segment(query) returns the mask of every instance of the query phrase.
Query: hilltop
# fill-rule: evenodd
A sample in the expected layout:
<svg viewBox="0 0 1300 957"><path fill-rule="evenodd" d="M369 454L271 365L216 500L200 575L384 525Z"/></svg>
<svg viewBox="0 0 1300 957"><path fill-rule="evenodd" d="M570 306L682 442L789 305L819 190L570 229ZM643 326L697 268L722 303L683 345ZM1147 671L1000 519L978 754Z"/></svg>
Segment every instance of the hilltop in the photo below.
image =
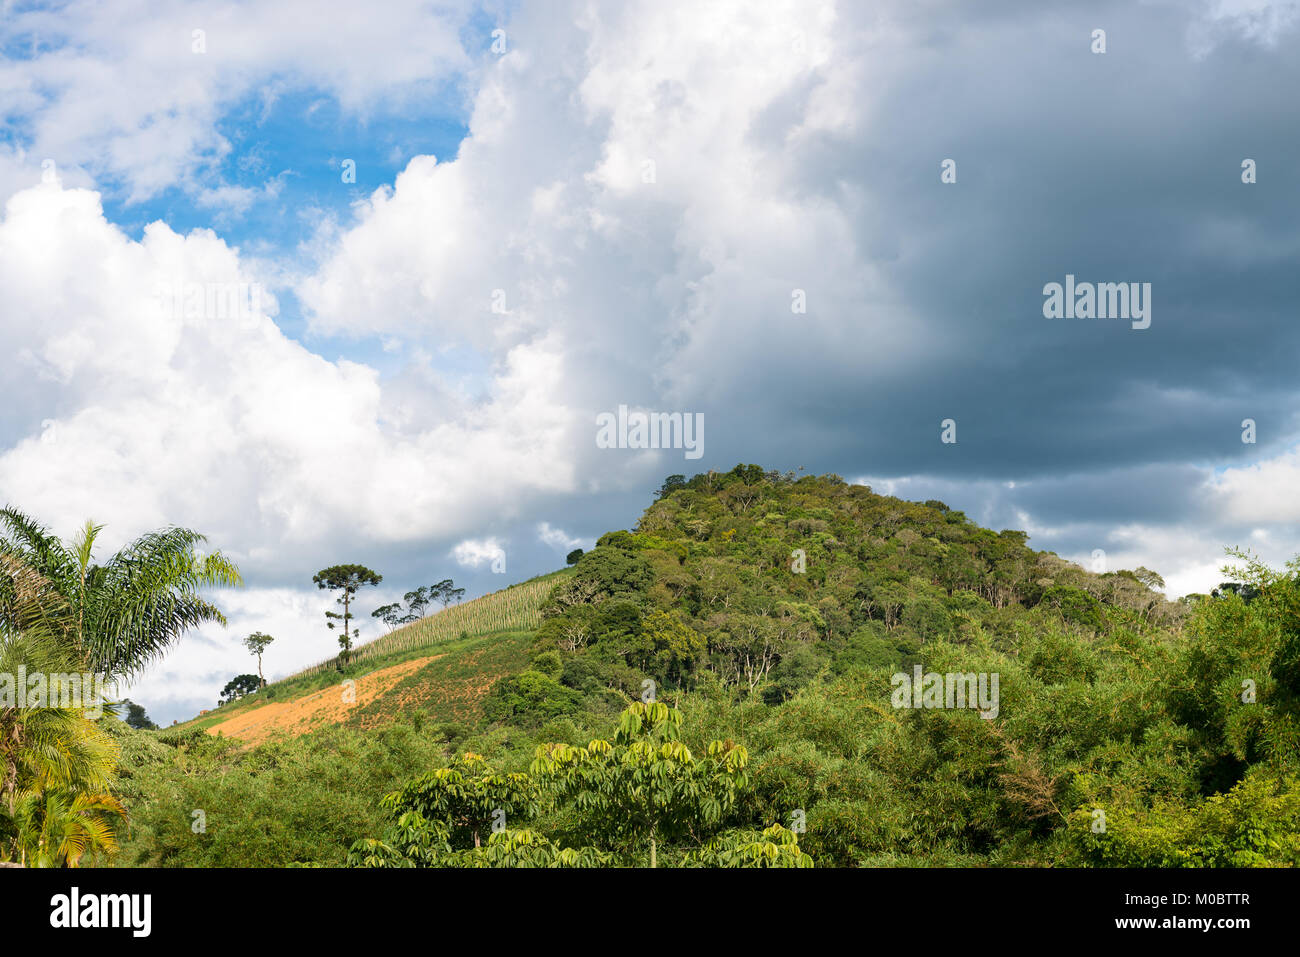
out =
<svg viewBox="0 0 1300 957"><path fill-rule="evenodd" d="M538 637L568 651L610 649L612 639L623 646L613 657L671 687L691 684L707 671L725 685L783 700L821 669L854 661L907 664L927 642L1007 638L1017 620L1059 625L1080 635L1119 628L1178 627L1188 610L1154 590L1164 584L1156 573L1141 568L1096 574L1027 545L1024 531L984 529L940 501L906 502L830 476L799 478L750 465L722 474L670 477L632 531L607 533L551 596ZM647 621L667 625L664 613L689 626L698 638L674 641L645 628Z"/></svg>
<svg viewBox="0 0 1300 957"><path fill-rule="evenodd" d="M341 675L329 661L183 730L124 732L138 862L230 864L341 863L352 841L381 834L392 821L378 799L418 774L472 751L497 770L528 774L540 743L580 746L611 733L627 704L652 696L679 709L685 744L701 755L715 738L752 755L746 798L708 828L683 832L659 850L665 863L692 861L709 829L752 835L776 823L798 828L798 845L820 864L1243 864L1300 861L1300 792L1295 785L1299 669L1288 670L1300 632L1300 591L1294 577L1248 562L1241 572L1250 589L1169 603L1156 573L1143 568L1095 573L1028 546L1025 532L983 528L941 502L906 502L832 476L799 476L740 465L731 472L669 477L633 528L608 532L571 568L480 600L481 631L439 614L364 648L346 671L365 692L354 707L315 723L271 722L276 703L307 708L337 692ZM530 824L559 847L586 848L577 859L634 861L637 852L573 810L555 809ZM226 808L223 825L198 842L174 828L178 808ZM936 675L948 694L900 693L900 681ZM970 679L970 700L952 698L954 680ZM250 739L209 734L222 728Z"/></svg>

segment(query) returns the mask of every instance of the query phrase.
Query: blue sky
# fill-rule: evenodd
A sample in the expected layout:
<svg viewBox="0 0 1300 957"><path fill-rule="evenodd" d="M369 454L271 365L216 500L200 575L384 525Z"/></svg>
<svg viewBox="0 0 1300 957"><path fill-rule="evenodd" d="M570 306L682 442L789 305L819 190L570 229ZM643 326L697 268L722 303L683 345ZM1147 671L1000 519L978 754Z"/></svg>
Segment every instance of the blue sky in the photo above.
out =
<svg viewBox="0 0 1300 957"><path fill-rule="evenodd" d="M181 234L196 229L216 229L227 243L290 267L308 268L303 249L323 219L346 223L352 218L352 208L380 187L391 185L413 155L430 155L451 162L468 130L459 112L460 94L455 88L438 90L432 98L411 100L399 115L387 110L372 116L345 111L338 101L322 90L290 89L269 100L264 91L252 92L230 107L215 128L230 150L220 157L210 157L204 182L271 193L244 209L217 209L179 184L143 201L133 200L121 180L105 179L104 213L128 235L139 240L146 225L160 220ZM310 335L292 286L274 287L279 306L277 325L288 337L309 342L320 354L342 354L390 372L394 361L377 342Z"/></svg>
<svg viewBox="0 0 1300 957"><path fill-rule="evenodd" d="M146 224L160 218L180 233L221 223L221 234L233 245L250 244L278 257L292 257L298 244L308 239L312 225L306 210L347 220L352 206L383 185L391 185L412 155L428 154L451 162L468 130L457 113L456 91L442 93L421 111L398 116L387 113L371 117L344 112L337 101L317 90L293 90L278 96L268 105L257 92L232 105L215 128L231 148L224 157L213 157L207 181L258 190L277 180L282 184L273 200L254 204L242 213L226 213L196 204L195 197L177 185L144 202L131 202L117 183L115 198L106 197L105 213L136 239ZM347 159L354 163L355 183L343 182L342 166Z"/></svg>

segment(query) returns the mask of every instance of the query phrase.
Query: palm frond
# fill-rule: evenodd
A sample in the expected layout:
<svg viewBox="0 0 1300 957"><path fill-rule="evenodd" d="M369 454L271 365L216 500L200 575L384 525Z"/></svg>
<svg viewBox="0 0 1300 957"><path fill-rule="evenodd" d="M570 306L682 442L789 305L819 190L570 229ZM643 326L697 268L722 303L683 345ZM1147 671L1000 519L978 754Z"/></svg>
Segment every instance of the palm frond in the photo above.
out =
<svg viewBox="0 0 1300 957"><path fill-rule="evenodd" d="M49 629L70 638L77 657L84 665L111 678L130 677L163 655L187 630L206 623L227 624L220 610L201 595L205 589L243 585L237 566L219 552L204 555L200 550L207 537L187 528L172 527L143 535L100 564L94 563L94 546L102 526L87 522L69 549L26 514L10 507L0 512L0 557L8 556L8 561L0 566L0 620L7 620L20 630L26 630L32 622L20 619L18 591L61 596L62 602L43 605ZM24 607L36 608L29 599Z"/></svg>
<svg viewBox="0 0 1300 957"><path fill-rule="evenodd" d="M59 539L31 517L13 507L0 508L0 550L16 554L30 566L46 577L61 584L69 583L76 568L76 560Z"/></svg>
<svg viewBox="0 0 1300 957"><path fill-rule="evenodd" d="M227 624L219 609L199 595L201 589L243 584L236 566L219 553L200 556L195 547L206 541L205 537L188 529L173 528L143 536L116 554L100 571L88 599L88 645L94 667L114 676L134 674L159 657L188 630L206 623Z"/></svg>

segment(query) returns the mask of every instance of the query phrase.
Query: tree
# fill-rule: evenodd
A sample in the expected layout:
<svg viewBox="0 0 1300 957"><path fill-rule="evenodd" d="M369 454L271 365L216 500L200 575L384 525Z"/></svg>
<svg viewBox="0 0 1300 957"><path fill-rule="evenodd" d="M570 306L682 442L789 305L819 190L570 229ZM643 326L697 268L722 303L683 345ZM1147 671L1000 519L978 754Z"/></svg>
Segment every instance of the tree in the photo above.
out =
<svg viewBox="0 0 1300 957"><path fill-rule="evenodd" d="M159 727L148 718L145 708L129 699L124 699L120 704L125 706L127 714L124 720L127 725L138 730L155 730Z"/></svg>
<svg viewBox="0 0 1300 957"><path fill-rule="evenodd" d="M223 689L221 699L223 703L232 702L245 695L256 691L262 686L258 675L244 674L231 679Z"/></svg>
<svg viewBox="0 0 1300 957"><path fill-rule="evenodd" d="M504 828L493 832L484 847L458 854L452 861L453 866L471 868L594 868L611 866L611 856L590 847L576 848L562 848L554 844L543 835L533 830Z"/></svg>
<svg viewBox="0 0 1300 957"><path fill-rule="evenodd" d="M251 654L255 655L258 660L258 675L261 687L266 685L262 671L262 656L267 646L274 641L273 637L259 631L250 635L244 640L244 644Z"/></svg>
<svg viewBox="0 0 1300 957"><path fill-rule="evenodd" d="M188 630L208 622L227 623L220 610L200 596L201 589L242 585L237 567L218 552L204 555L197 550L207 539L193 530L174 527L142 536L97 565L93 547L102 527L88 522L74 540L65 544L28 516L12 508L0 509L0 550L37 574L62 601L50 611L62 620L57 632L69 641L84 668L109 678L130 677L158 658ZM12 573L0 574L0 619L14 620L15 587Z"/></svg>
<svg viewBox="0 0 1300 957"><path fill-rule="evenodd" d="M439 586L421 586L403 596L409 608L408 615L402 620L406 622L413 622L423 617L428 606L435 598L434 590ZM451 582L447 579L446 583L449 587Z"/></svg>
<svg viewBox="0 0 1300 957"><path fill-rule="evenodd" d="M1218 588L1213 590L1211 594L1213 598L1222 598L1229 594L1237 595L1248 603L1255 599L1260 591L1253 585L1248 583L1228 582L1222 582Z"/></svg>
<svg viewBox="0 0 1300 957"><path fill-rule="evenodd" d="M531 772L549 785L557 799L574 802L576 811L609 846L647 843L650 867L656 867L658 840L701 835L720 824L736 807L737 798L750 785L747 750L730 742L712 741L703 759L697 759L680 739L682 713L659 701L647 704L637 701L621 714L614 740L594 740L583 749L560 743L539 746Z"/></svg>
<svg viewBox="0 0 1300 957"><path fill-rule="evenodd" d="M391 603L379 607L371 613L372 617L381 619L389 628L390 632L395 629L398 625L404 623L404 619L402 615L402 607L401 603Z"/></svg>
<svg viewBox="0 0 1300 957"><path fill-rule="evenodd" d="M445 579L433 585L429 586L429 592L431 600L441 601L445 609L448 602L443 597L446 591L454 587L454 582L450 579Z"/></svg>
<svg viewBox="0 0 1300 957"><path fill-rule="evenodd" d="M383 839L365 838L355 841L348 852L347 863L350 868L392 868L438 867L454 853L449 843L450 831L443 821L430 821L417 810L389 810L395 820L389 824Z"/></svg>
<svg viewBox="0 0 1300 957"><path fill-rule="evenodd" d="M655 611L646 617L642 625L643 647L643 657L640 663L643 667L652 663L658 675L669 681L681 684L690 677L698 661L702 660L707 654L707 642L703 635L683 623L674 615L659 611Z"/></svg>
<svg viewBox="0 0 1300 957"><path fill-rule="evenodd" d="M798 835L777 822L759 834L751 831L728 831L706 843L702 848L686 857L685 866L740 868L810 868L814 866L812 858L798 847Z"/></svg>
<svg viewBox="0 0 1300 957"><path fill-rule="evenodd" d="M1155 572L1140 565L1134 572L1134 575L1139 582L1149 589L1154 590L1162 590L1167 586L1162 576Z"/></svg>
<svg viewBox="0 0 1300 957"><path fill-rule="evenodd" d="M408 812L417 812L424 819L441 823L445 827L446 841L451 847L481 846L485 832L517 817L532 817L538 792L533 781L526 774L497 772L487 766L482 756L468 752L455 758L449 766L431 771L384 798L380 806L399 819Z"/></svg>
<svg viewBox="0 0 1300 957"><path fill-rule="evenodd" d="M751 485L756 485L762 482L767 475L762 468L755 464L749 464L747 465L739 464L728 474L740 479L744 484Z"/></svg>
<svg viewBox="0 0 1300 957"><path fill-rule="evenodd" d="M59 810L84 795L90 803L77 804L77 813L88 811L109 789L119 749L100 723L86 717L86 707L103 702L87 700L84 689L80 707L47 706L53 702L31 701L26 694L6 701L5 680L0 680L0 839L0 860L26 860L34 853L37 863L62 863L79 857L87 847L78 837L48 841ZM0 552L0 577L7 583L6 614L0 618L0 679L9 678L25 668L29 674L57 674L75 671L79 662L71 631L75 622L67 610L68 602L50 588L48 581L12 555ZM8 694L18 690L9 684Z"/></svg>
<svg viewBox="0 0 1300 957"><path fill-rule="evenodd" d="M492 687L483 704L484 715L490 720L522 725L539 725L547 720L580 711L583 696L573 689L563 685L554 677L535 670L526 670L518 674L503 676Z"/></svg>
<svg viewBox="0 0 1300 957"><path fill-rule="evenodd" d="M644 557L613 545L599 545L593 551L583 554L575 565L575 573L557 584L548 599L543 611L546 616L561 613L564 609L583 604L596 604L610 597L635 597L644 593L654 579L651 567Z"/></svg>
<svg viewBox="0 0 1300 957"><path fill-rule="evenodd" d="M566 557L566 565L575 565L584 553L584 549L578 548L568 553Z"/></svg>
<svg viewBox="0 0 1300 957"><path fill-rule="evenodd" d="M15 845L24 864L35 867L78 867L86 853L96 860L100 851L111 853L117 849L113 820L126 818L126 810L118 799L109 794L95 794L59 789L50 789L25 794L16 804L12 816L15 833Z"/></svg>
<svg viewBox="0 0 1300 957"><path fill-rule="evenodd" d="M389 625L390 631L399 625L412 623L425 617L429 604L440 599L444 606L464 595L465 589L455 589L452 580L447 579L434 585L428 586L420 586L404 594L403 598L407 604L407 610L404 615L401 602L384 605L372 612L372 617L380 618Z"/></svg>
<svg viewBox="0 0 1300 957"><path fill-rule="evenodd" d="M454 851L448 842L448 830L442 822L426 820L417 810L400 814L395 826L389 827L384 840L364 839L355 842L348 854L347 862L350 867L373 868L445 867L452 868L589 868L611 866L611 856L589 847L579 849L558 847L543 835L532 830L503 828L492 832L485 843L478 847Z"/></svg>
<svg viewBox="0 0 1300 957"><path fill-rule="evenodd" d="M663 484L655 493L656 500L661 499L669 495L676 490L686 487L686 480L684 475L680 474L669 475L665 480Z"/></svg>
<svg viewBox="0 0 1300 957"><path fill-rule="evenodd" d="M465 589L456 587L451 579L445 579L435 585L431 586L431 597L441 602L444 609L453 601L459 601L465 594Z"/></svg>
<svg viewBox="0 0 1300 957"><path fill-rule="evenodd" d="M332 632L337 621L342 621L342 634L338 641L341 648L340 663L345 664L350 657L353 638L359 637L359 630L351 629L352 616L350 610L351 602L362 587L380 585L383 577L365 566L357 564L344 564L323 569L312 578L321 590L330 590L342 593L336 599L336 604L343 606L343 614L326 610L327 626Z"/></svg>

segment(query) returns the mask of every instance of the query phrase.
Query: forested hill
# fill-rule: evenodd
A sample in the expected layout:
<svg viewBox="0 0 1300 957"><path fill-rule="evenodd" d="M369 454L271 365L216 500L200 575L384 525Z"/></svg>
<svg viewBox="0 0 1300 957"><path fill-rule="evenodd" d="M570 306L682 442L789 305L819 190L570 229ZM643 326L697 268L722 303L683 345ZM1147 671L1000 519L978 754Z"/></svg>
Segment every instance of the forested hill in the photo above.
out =
<svg viewBox="0 0 1300 957"><path fill-rule="evenodd" d="M728 473L669 478L633 530L611 532L536 590L526 629L461 637L346 724L248 748L193 728L181 737L124 730L134 826L130 859L140 862L266 865L307 862L378 867L679 865L688 866L1265 866L1300 865L1300 562L1278 572L1240 555L1235 587L1170 603L1155 590L1160 578L1145 569L1094 573L1027 546L1024 532L985 530L939 502L907 503L830 476L798 477L743 465ZM187 827L189 808L224 808L221 826L197 841ZM468 705L447 719L449 676L463 677ZM509 825L483 842L498 808L508 808Z"/></svg>
<svg viewBox="0 0 1300 957"><path fill-rule="evenodd" d="M728 472L669 477L633 531L611 532L578 561L574 577L557 587L544 611L550 616L538 637L565 651L617 649L625 663L671 686L688 685L706 671L751 691L765 685L768 700L783 698L826 665L851 659L900 665L929 641L970 642L977 634L1010 637L1017 623L1051 621L1081 636L1117 628L1177 627L1187 613L1187 605L1165 601L1158 574L1143 568L1096 573L1026 546L1026 532L986 530L940 501L914 503L880 495L834 476L798 477L746 465ZM663 641L644 626L648 615L668 631ZM662 615L669 612L691 632L674 630Z"/></svg>

